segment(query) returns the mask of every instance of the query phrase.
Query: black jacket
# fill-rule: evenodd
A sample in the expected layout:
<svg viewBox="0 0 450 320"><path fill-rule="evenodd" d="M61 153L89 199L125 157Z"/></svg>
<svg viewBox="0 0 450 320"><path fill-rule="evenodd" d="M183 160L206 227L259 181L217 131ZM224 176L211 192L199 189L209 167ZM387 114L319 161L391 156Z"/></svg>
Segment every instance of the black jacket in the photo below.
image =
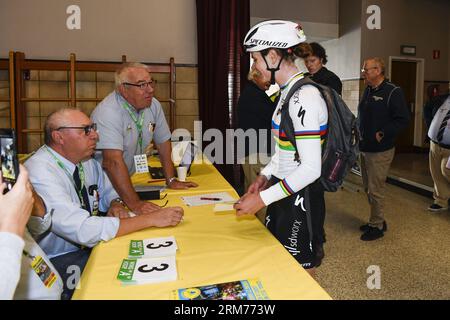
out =
<svg viewBox="0 0 450 320"><path fill-rule="evenodd" d="M237 128L241 128L245 131L249 129L255 129L258 134L260 129L266 129L267 133L266 150L258 150L258 152L270 154L271 152L270 148L271 142L271 121L276 105L263 90L260 89L257 85L250 81L240 95L237 106ZM248 156L249 150L248 139L246 139L246 150L245 155ZM258 149L260 145L258 137Z"/></svg>
<svg viewBox="0 0 450 320"><path fill-rule="evenodd" d="M317 83L327 86L333 89L340 95L342 95L342 84L339 78L336 74L329 70L325 67L322 67L318 72L312 75L310 75L310 78Z"/></svg>
<svg viewBox="0 0 450 320"><path fill-rule="evenodd" d="M364 92L358 107L358 120L359 128L361 133L360 150L364 152L380 152L388 150L394 147L395 139L399 132L403 129L407 127L410 117L405 98L402 89L385 80L376 88L367 87ZM376 141L375 134L379 131L383 132L384 136L380 142Z"/></svg>

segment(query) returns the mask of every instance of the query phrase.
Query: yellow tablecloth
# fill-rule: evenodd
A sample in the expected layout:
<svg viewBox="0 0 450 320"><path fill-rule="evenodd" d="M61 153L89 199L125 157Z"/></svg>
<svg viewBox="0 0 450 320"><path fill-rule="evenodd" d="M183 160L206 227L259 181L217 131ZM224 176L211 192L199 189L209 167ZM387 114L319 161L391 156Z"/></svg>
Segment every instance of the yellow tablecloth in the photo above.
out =
<svg viewBox="0 0 450 320"><path fill-rule="evenodd" d="M200 193L212 193L224 191L235 191L226 180L205 157L204 161L201 163L193 163L190 170L192 174L187 179L187 181L191 181L197 183L199 186L195 188L181 189L176 190L167 188L164 192L169 194L167 195L186 195ZM165 186L165 181L157 181L149 184L152 180L147 172L140 174L134 174L132 177L132 181L133 185ZM152 157L153 158L149 158L149 163L154 167L161 166L158 160Z"/></svg>
<svg viewBox="0 0 450 320"><path fill-rule="evenodd" d="M330 299L329 295L323 290L291 256L285 249L255 217L236 218L235 212L213 213L213 205L188 207L183 204L180 194L172 194L167 197L169 206L183 206L185 212L184 221L174 228L151 228L99 244L94 249L81 278L81 288L76 290L73 299L171 299L173 290L181 288L255 278L259 278L270 299ZM178 280L156 284L122 286L116 277L123 258L127 257L130 240L137 240L174 235L179 249L176 255ZM214 187L217 180L222 185L224 178L213 168L199 167L197 172L204 176L199 181L205 181L203 188ZM237 193L228 185L225 189L213 191L227 191L237 199ZM192 179L196 178L194 166Z"/></svg>

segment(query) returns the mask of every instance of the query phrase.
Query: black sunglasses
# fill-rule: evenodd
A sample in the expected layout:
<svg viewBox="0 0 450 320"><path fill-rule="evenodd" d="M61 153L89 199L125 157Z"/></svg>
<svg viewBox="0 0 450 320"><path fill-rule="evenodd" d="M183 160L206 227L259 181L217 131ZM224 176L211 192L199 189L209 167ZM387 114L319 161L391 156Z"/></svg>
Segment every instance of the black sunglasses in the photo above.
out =
<svg viewBox="0 0 450 320"><path fill-rule="evenodd" d="M82 126L61 126L54 130L58 131L64 129L80 129L84 130L85 135L89 135L91 132L92 131L97 131L97 124L95 123L90 124L92 125Z"/></svg>

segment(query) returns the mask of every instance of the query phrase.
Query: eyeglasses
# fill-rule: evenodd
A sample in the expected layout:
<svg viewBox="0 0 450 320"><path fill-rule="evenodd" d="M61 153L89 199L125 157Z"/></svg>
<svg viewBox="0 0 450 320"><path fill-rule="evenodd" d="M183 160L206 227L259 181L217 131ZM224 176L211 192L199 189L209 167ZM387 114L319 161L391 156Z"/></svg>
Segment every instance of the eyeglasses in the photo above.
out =
<svg viewBox="0 0 450 320"><path fill-rule="evenodd" d="M92 125L82 126L61 126L54 130L58 131L64 129L80 129L84 130L85 135L88 136L91 132L92 131L97 131L97 124L95 123L90 124Z"/></svg>
<svg viewBox="0 0 450 320"><path fill-rule="evenodd" d="M376 69L379 67L371 67L367 68L362 68L361 71L363 73L365 73L372 69Z"/></svg>
<svg viewBox="0 0 450 320"><path fill-rule="evenodd" d="M150 80L152 81L145 82L141 82L136 84L127 82L123 82L124 85L127 85L137 87L142 90L143 90L149 87L153 88L156 84L156 80Z"/></svg>

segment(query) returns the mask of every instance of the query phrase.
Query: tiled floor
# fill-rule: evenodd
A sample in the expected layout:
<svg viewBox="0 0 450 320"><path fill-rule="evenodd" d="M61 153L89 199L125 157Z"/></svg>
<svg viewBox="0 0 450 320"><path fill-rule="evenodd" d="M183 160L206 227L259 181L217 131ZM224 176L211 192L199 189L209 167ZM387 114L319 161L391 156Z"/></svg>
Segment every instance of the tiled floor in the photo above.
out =
<svg viewBox="0 0 450 320"><path fill-rule="evenodd" d="M386 215L388 230L383 238L369 242L360 241L359 225L367 222L369 211L367 198L363 191L355 192L361 184L361 177L351 174L350 179L357 184L352 188L346 188L335 193L326 193L327 214L325 228L327 236L325 247L325 257L321 266L317 271L317 280L334 299L450 299L450 212L432 213L426 210L431 200L392 185L387 186L386 198L387 202ZM381 288L370 290L367 286L367 280L373 273L366 273L369 266L379 266L381 273Z"/></svg>
<svg viewBox="0 0 450 320"><path fill-rule="evenodd" d="M431 187L433 187L433 181L430 174L428 158L428 153L401 153L395 155L389 174Z"/></svg>

